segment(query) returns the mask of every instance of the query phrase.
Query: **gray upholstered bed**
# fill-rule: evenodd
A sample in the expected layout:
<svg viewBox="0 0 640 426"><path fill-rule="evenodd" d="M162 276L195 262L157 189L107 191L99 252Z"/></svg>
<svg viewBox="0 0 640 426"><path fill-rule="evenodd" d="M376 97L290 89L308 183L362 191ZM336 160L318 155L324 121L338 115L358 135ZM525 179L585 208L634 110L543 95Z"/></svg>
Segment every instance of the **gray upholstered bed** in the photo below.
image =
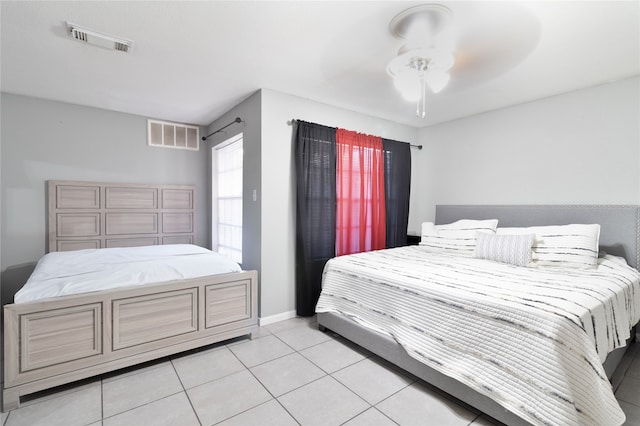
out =
<svg viewBox="0 0 640 426"><path fill-rule="evenodd" d="M624 257L629 265L637 269L640 265L640 206L592 206L586 205L574 206L538 205L500 206L476 205L448 206L444 205L436 207L436 224L450 223L460 219L498 219L501 227L552 225L562 225L574 223L597 223L601 225L600 246L602 250L614 255ZM530 424L522 418L505 409L495 401L475 391L462 383L427 366L413 358L392 338L362 326L350 319L335 313L318 313L318 323L321 329L329 329L365 348L475 408L506 424L513 425ZM615 388L621 379L614 374L626 351L626 347L611 352L604 363L604 368Z"/></svg>
<svg viewBox="0 0 640 426"><path fill-rule="evenodd" d="M4 306L4 367L3 412L18 407L20 396L201 346L249 334L257 330L257 271L240 271L150 284L55 297ZM49 252L169 244L194 243L195 187L182 185L144 185L113 183L50 181L48 185L49 213Z"/></svg>

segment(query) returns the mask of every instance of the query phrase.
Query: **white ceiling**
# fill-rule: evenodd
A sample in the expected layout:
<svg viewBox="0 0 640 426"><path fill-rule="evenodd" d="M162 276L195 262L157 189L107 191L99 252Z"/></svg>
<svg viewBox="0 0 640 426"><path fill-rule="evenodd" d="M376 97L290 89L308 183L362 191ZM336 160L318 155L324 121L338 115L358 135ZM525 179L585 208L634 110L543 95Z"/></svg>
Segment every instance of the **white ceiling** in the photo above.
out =
<svg viewBox="0 0 640 426"><path fill-rule="evenodd" d="M417 127L429 125L640 74L640 1L627 1L497 1L439 1L453 11L452 39L456 61L449 85L439 94L429 96L425 120L414 117L415 106L401 99L385 69L402 43L388 32L389 21L398 13L421 2L385 1L231 1L27 2L1 1L1 91L79 104L178 122L207 125L261 87ZM130 55L85 45L66 36L66 21L135 41Z"/></svg>

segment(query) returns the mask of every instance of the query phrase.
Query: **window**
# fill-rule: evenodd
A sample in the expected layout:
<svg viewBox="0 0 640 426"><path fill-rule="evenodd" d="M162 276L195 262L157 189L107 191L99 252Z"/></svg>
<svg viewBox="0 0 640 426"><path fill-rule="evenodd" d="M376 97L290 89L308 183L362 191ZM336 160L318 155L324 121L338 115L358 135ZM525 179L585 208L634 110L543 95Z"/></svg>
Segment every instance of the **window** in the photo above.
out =
<svg viewBox="0 0 640 426"><path fill-rule="evenodd" d="M374 203L372 190L373 172L372 159L375 153L372 148L353 147L349 145L338 145L337 150L340 156L337 160L337 191L336 195L337 207L336 230L336 255L355 253L372 250L372 236L373 232L371 211Z"/></svg>
<svg viewBox="0 0 640 426"><path fill-rule="evenodd" d="M213 214L212 233L212 244L213 250L228 256L238 263L242 263L242 237L243 183L243 135L239 134L212 148L212 185L213 191L212 198L213 202L212 209Z"/></svg>
<svg viewBox="0 0 640 426"><path fill-rule="evenodd" d="M383 149L382 138L358 133L342 129L336 129L336 256L385 248L386 240L386 213L384 183Z"/></svg>

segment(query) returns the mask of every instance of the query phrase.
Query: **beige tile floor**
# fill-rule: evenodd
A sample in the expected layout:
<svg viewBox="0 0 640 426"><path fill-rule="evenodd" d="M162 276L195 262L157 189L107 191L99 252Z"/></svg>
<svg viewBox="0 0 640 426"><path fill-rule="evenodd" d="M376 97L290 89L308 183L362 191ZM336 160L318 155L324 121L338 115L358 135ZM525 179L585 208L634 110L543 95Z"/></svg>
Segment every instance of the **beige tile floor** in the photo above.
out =
<svg viewBox="0 0 640 426"><path fill-rule="evenodd" d="M419 425L459 425L490 426L496 424L493 420L472 409L444 396L426 384L394 368L378 358L335 335L318 331L314 319L296 318L260 328L259 337L253 340L241 339L162 359L155 362L40 393L22 401L21 408L2 414L0 426L41 425L87 426L238 425L346 425L350 426ZM615 394L627 416L627 425L640 425L640 346L636 342L632 362L625 363L624 379Z"/></svg>

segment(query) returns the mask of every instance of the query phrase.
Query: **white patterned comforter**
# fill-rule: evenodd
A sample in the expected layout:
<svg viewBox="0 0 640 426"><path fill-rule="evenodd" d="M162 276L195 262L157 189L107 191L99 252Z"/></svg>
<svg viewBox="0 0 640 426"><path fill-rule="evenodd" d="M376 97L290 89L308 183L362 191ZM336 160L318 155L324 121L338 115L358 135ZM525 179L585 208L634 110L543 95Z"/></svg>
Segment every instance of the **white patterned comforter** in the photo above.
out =
<svg viewBox="0 0 640 426"><path fill-rule="evenodd" d="M524 268L478 259L426 253L419 245L333 258L327 264L324 272L323 289L316 308L316 312L335 312L349 317L364 326L392 336L414 358L486 395L529 422L539 425L621 425L625 419L601 364L609 352L624 345L632 327L640 318L640 273L627 265L623 259L611 256L600 259L596 270Z"/></svg>

